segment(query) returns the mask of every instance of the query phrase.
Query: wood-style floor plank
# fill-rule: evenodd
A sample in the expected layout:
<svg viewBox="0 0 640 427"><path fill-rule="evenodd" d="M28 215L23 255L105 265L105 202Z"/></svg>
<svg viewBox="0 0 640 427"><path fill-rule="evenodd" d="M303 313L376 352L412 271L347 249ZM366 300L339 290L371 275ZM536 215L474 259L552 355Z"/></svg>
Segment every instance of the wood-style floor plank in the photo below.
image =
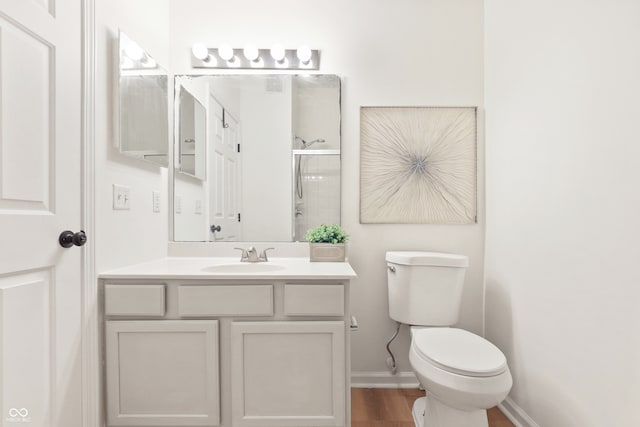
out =
<svg viewBox="0 0 640 427"><path fill-rule="evenodd" d="M424 391L416 389L378 389L352 388L351 397L352 401L352 427L414 427L413 419L411 411L414 401L418 398L424 396ZM495 407L488 410L488 417L489 427L515 427L499 409Z"/></svg>
<svg viewBox="0 0 640 427"><path fill-rule="evenodd" d="M502 413L498 407L494 407L487 410L488 416L489 427L514 427L514 424Z"/></svg>
<svg viewBox="0 0 640 427"><path fill-rule="evenodd" d="M414 423L413 421L409 422L404 422L382 421L352 421L351 427L415 427Z"/></svg>

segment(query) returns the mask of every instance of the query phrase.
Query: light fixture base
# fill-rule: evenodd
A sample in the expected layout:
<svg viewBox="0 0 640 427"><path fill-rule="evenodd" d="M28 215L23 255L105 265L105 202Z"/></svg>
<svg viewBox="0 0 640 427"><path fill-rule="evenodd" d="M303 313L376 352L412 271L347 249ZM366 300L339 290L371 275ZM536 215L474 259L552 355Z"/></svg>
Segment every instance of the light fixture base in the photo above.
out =
<svg viewBox="0 0 640 427"><path fill-rule="evenodd" d="M258 49L258 59L254 61L249 60L244 55L242 48L233 48L233 60L226 60L221 57L217 48L208 48L209 57L205 60L200 59L191 54L191 67L196 68L227 69L255 69L276 70L280 69L285 70L319 70L320 54L319 50L311 50L311 57L309 61L303 62L298 58L296 49L285 49L285 55L283 61L276 61L271 55L270 49Z"/></svg>

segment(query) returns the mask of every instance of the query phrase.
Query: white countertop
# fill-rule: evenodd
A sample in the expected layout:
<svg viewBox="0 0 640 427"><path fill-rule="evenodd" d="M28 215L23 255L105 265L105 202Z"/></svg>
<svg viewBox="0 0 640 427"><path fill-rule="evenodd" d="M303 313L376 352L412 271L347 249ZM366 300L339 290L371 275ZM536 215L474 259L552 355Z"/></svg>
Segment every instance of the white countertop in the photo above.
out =
<svg viewBox="0 0 640 427"><path fill-rule="evenodd" d="M262 279L285 280L323 279L330 280L346 280L355 278L356 274L348 262L310 262L308 258L270 258L268 262L253 263L239 262L238 257L231 258L219 257L168 257L99 273L98 277L102 279L159 279L164 280L179 279L231 279L258 280Z"/></svg>

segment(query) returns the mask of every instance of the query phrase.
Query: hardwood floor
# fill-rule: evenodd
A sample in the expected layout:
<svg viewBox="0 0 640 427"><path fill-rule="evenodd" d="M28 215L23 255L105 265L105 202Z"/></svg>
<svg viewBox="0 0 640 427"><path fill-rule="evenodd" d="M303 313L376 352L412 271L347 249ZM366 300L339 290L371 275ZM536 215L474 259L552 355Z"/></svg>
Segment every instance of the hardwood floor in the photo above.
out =
<svg viewBox="0 0 640 427"><path fill-rule="evenodd" d="M424 391L416 389L374 389L352 388L351 392L352 406L352 427L415 427L411 411L415 399L424 396ZM496 407L488 410L489 427L515 427L508 418Z"/></svg>

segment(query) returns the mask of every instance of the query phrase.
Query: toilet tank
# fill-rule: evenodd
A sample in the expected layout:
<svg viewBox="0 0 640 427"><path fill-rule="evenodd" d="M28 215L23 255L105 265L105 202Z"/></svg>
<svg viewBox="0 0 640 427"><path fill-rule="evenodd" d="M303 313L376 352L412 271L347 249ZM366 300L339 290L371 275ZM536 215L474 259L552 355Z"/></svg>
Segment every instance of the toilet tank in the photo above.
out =
<svg viewBox="0 0 640 427"><path fill-rule="evenodd" d="M437 326L447 326L454 325L458 320L465 274L468 263L467 256L445 253L409 251L386 252L388 282L389 312L391 318L402 323L412 325Z"/></svg>

